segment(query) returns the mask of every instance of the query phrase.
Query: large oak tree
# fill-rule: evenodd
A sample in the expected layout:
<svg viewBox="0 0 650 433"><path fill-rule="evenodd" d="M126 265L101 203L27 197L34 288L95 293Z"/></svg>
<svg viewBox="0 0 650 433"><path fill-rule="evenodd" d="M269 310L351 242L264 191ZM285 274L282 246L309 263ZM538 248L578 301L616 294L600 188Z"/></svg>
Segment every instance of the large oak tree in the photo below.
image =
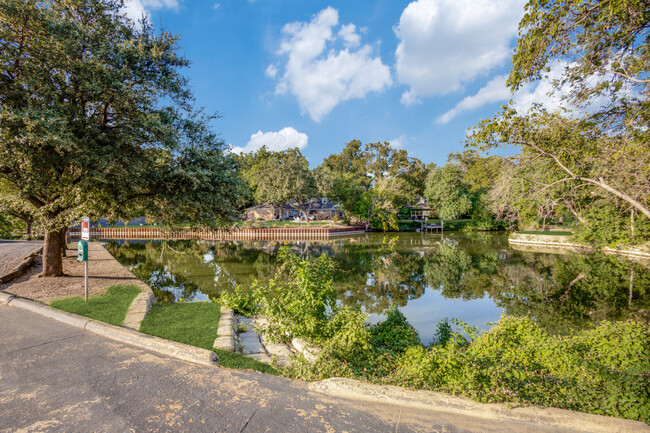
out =
<svg viewBox="0 0 650 433"><path fill-rule="evenodd" d="M123 0L0 0L0 178L8 182L38 210L46 230L42 276L63 275L61 255L66 227L84 213L124 215L139 211L171 223L179 221L212 222L233 217L236 213L241 182L234 162L223 150L223 143L209 128L210 118L194 111L187 80L180 71L190 63L178 53L178 38L168 33L155 31L145 19L136 24L123 14Z"/></svg>

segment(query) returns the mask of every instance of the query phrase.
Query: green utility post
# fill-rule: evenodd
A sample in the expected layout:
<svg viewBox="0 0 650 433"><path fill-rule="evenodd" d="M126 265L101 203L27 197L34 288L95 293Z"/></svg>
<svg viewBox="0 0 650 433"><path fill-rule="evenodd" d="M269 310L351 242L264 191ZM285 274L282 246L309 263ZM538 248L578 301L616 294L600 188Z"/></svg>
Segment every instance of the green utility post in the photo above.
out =
<svg viewBox="0 0 650 433"><path fill-rule="evenodd" d="M78 250L77 261L83 261L85 265L85 301L88 302L88 291L89 293L88 286L88 242L85 240L80 240L78 243Z"/></svg>

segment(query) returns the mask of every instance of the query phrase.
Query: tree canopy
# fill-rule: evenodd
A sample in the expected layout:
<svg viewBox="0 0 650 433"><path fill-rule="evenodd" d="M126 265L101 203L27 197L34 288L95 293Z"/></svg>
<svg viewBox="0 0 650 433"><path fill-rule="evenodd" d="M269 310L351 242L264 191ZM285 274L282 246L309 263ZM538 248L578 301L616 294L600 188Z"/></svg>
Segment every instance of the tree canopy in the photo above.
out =
<svg viewBox="0 0 650 433"><path fill-rule="evenodd" d="M66 1L0 0L0 177L8 182L39 211L46 231L43 275L62 275L60 255L65 226L89 211L120 216L138 210L170 222L193 221L210 223L236 216L241 185L234 160L224 152L224 144L209 128L213 117L195 111L187 80L180 71L190 63L178 53L178 37L165 32L157 33L145 19L137 24L125 17L121 0L72 0Z"/></svg>
<svg viewBox="0 0 650 433"><path fill-rule="evenodd" d="M526 14L520 24L520 36L513 58L513 67L507 83L516 92L524 82L548 78L545 73L558 64L565 70L560 79L551 82L554 92L565 101L567 109L549 113L542 105L535 105L526 113L517 111L517 105L511 104L493 118L482 121L467 138L467 145L483 150L512 145L520 149L521 153L506 170L500 181L501 199L492 194L509 216L520 215L527 208L535 208L544 216L551 209L566 209L582 223L586 231L611 227L623 227L622 218L629 218L628 237L634 237L635 226L646 227L650 217L650 136L647 126L650 119L649 85L650 57L650 10L646 1L624 0L573 0L562 2L551 0L530 0L526 6ZM650 232L643 228L641 239L650 238ZM643 215L643 221L635 223L635 214ZM604 225L591 223L607 220ZM509 204L502 199L511 196Z"/></svg>
<svg viewBox="0 0 650 433"><path fill-rule="evenodd" d="M424 188L424 180L427 174L427 167L419 159L409 157L405 149L396 149L386 142L368 143L364 145L358 140L351 140L340 153L328 156L318 168L322 183L330 188L326 196L340 203L348 214L370 223L376 228L384 230L397 228L397 212L405 206L415 203L418 197L422 196Z"/></svg>
<svg viewBox="0 0 650 433"><path fill-rule="evenodd" d="M459 165L449 163L444 166L431 171L426 181L425 197L428 201L429 205L436 208L436 212L441 219L457 219L471 211L472 203L467 186L463 181L463 174Z"/></svg>
<svg viewBox="0 0 650 433"><path fill-rule="evenodd" d="M308 166L308 162L298 148L289 149L282 151L270 151L264 146L258 150L238 157L243 176L246 181L253 199L257 203L269 202L279 206L292 200L301 209L309 204L309 199L317 193L317 189L314 178Z"/></svg>
<svg viewBox="0 0 650 433"><path fill-rule="evenodd" d="M514 90L527 81L532 81L542 78L552 62L563 62L566 67L564 75L557 85L570 84L572 91L566 97L575 104L587 103L599 96L606 95L611 102L596 112L596 116L619 126L647 125L650 120L650 106L648 102L648 93L650 66L649 30L650 26L649 6L647 0L571 0L567 1L547 0L530 0L525 7L526 13L519 26L521 35L512 60L513 66L507 84Z"/></svg>

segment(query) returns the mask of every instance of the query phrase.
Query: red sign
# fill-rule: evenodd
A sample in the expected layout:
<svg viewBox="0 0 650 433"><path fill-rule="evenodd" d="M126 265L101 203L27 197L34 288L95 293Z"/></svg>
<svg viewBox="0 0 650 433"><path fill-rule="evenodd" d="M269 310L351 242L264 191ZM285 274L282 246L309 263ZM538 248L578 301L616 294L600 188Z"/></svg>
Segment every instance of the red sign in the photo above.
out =
<svg viewBox="0 0 650 433"><path fill-rule="evenodd" d="M81 239L84 240L89 240L90 236L90 225L89 227L90 222L89 217L82 217L81 232Z"/></svg>

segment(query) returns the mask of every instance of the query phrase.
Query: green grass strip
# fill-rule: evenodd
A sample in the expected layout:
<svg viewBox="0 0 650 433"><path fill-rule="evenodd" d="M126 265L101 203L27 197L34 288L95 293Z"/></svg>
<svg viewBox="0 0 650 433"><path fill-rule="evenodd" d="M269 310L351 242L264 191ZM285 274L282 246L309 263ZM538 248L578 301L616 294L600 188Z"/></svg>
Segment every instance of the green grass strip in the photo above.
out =
<svg viewBox="0 0 650 433"><path fill-rule="evenodd" d="M213 349L218 356L220 365L224 367L236 369L245 369L254 370L269 374L276 375L280 374L277 369L272 366L243 355L238 353L234 353L219 349Z"/></svg>
<svg viewBox="0 0 650 433"><path fill-rule="evenodd" d="M157 303L153 304L145 319L141 323L140 332L210 350L217 336L218 323L220 318L220 307L219 303L201 302L184 302L171 304Z"/></svg>
<svg viewBox="0 0 650 433"><path fill-rule="evenodd" d="M271 374L278 375L278 371L273 367L243 355L213 348L213 343L217 336L218 325L220 316L220 307L219 303L197 302L167 304L159 303L153 304L151 309L141 324L140 332L210 350L214 350L219 358L219 364L224 367L238 369L249 369Z"/></svg>
<svg viewBox="0 0 650 433"><path fill-rule="evenodd" d="M135 298L140 292L140 288L134 285L115 285L107 288L107 293L104 295L90 297L87 303L82 297L71 297L53 300L50 304L51 307L99 320L111 324L119 326L123 324L125 318L129 307Z"/></svg>

